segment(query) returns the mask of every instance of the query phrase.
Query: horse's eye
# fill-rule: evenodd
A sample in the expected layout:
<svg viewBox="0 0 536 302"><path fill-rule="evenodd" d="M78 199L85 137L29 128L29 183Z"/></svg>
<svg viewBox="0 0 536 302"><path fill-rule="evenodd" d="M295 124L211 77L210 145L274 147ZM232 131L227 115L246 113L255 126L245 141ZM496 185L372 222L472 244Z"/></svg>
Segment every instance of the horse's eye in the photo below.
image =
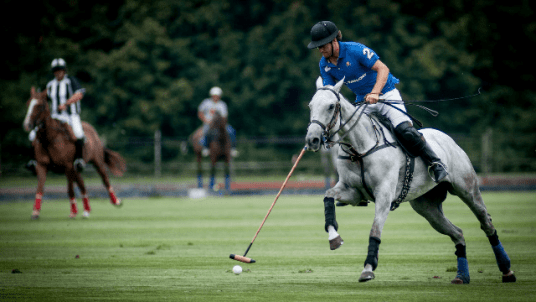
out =
<svg viewBox="0 0 536 302"><path fill-rule="evenodd" d="M330 105L328 110L330 111L334 109L335 105L333 104Z"/></svg>

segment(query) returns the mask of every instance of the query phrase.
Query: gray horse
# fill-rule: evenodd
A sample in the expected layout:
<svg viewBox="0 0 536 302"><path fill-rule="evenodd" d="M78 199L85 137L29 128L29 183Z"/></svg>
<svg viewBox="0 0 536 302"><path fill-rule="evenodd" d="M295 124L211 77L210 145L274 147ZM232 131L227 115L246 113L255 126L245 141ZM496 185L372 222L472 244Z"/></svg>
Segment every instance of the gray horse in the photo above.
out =
<svg viewBox="0 0 536 302"><path fill-rule="evenodd" d="M455 245L457 260L457 274L451 283L466 284L470 282L465 242L462 231L445 217L442 208L442 203L446 198L448 192L459 197L471 210L480 222L481 228L488 238L494 252L499 269L503 274L503 282L515 282L516 278L510 267L510 260L498 238L496 230L488 213L479 189L477 176L467 155L449 136L440 131L428 128L420 130L435 152L447 166L449 175L437 185L430 176L427 167L420 158L415 158L412 165L412 158L402 151L391 132L380 123L377 118L363 113L364 107L373 105L364 105L356 108L339 93L344 80L339 81L335 86L323 86L321 78L316 81L317 90L310 103L310 123L306 137L307 150L316 151L335 133L341 137L337 167L339 181L334 187L326 191L324 200L325 210L325 228L329 235L330 246L332 250L340 247L343 241L337 232L338 226L335 215L335 201L356 206L373 200L375 206L375 216L370 234L368 252L359 281L362 282L374 279L374 271L378 264L378 253L382 230L390 210L394 210L403 201L408 201L414 210L428 221L435 230L442 234L449 236ZM411 163L413 171L407 170Z"/></svg>

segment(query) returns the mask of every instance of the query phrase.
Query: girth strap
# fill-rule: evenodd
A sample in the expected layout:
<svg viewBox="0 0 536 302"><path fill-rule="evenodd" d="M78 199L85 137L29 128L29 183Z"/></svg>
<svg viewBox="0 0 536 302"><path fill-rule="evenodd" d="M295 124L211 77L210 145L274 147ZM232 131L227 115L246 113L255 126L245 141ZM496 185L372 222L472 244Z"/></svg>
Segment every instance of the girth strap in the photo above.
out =
<svg viewBox="0 0 536 302"><path fill-rule="evenodd" d="M396 147L397 143L393 143L387 142L387 143L380 146L376 147L361 155L356 152L355 153L348 156L339 155L338 158L341 159L349 160L353 162L358 162L361 166L361 173L362 185L367 193L371 199L371 200L375 200L374 196L370 189L366 183L364 174L365 172L363 161L363 157L365 157L385 148L390 147Z"/></svg>
<svg viewBox="0 0 536 302"><path fill-rule="evenodd" d="M390 211L394 211L404 201L408 194L411 184L413 178L415 162L415 158L405 153L406 161L405 171L402 186L401 192L397 199L391 203ZM361 166L361 173L362 185L366 192L372 200L375 200L372 192L366 183L365 176L365 171L363 163L363 157L367 156L375 152L383 149L389 147L395 147L398 143L390 143L390 142L375 148L363 155L355 154L348 156L339 155L338 158L340 159L349 160L353 162L358 162Z"/></svg>

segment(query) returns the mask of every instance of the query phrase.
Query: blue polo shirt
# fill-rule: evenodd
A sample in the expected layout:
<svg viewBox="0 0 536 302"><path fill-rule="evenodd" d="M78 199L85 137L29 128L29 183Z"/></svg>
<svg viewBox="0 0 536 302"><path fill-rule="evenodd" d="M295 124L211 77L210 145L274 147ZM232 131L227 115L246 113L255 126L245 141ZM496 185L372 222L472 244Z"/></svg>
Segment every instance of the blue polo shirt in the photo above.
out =
<svg viewBox="0 0 536 302"><path fill-rule="evenodd" d="M364 99L365 95L371 92L376 82L377 73L371 69L379 57L374 51L362 44L354 42L339 42L340 49L338 61L336 66L323 57L320 60L319 66L324 85L334 85L345 76L345 85L356 94L356 102L360 102ZM385 93L395 88L395 86L400 81L390 73L382 92Z"/></svg>

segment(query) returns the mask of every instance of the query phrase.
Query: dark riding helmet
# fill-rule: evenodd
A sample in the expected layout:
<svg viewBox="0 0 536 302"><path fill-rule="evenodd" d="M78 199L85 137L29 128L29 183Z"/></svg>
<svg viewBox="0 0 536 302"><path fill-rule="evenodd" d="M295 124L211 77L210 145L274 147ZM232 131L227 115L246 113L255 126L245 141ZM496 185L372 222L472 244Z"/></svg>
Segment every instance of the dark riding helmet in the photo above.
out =
<svg viewBox="0 0 536 302"><path fill-rule="evenodd" d="M60 58L56 58L52 61L51 65L51 69L53 73L54 72L58 70L65 70L66 68L66 63L64 59Z"/></svg>
<svg viewBox="0 0 536 302"><path fill-rule="evenodd" d="M313 26L311 30L311 41L308 45L308 49L313 49L324 45L330 42L338 35L339 31L337 27L333 22L329 21L320 21Z"/></svg>

